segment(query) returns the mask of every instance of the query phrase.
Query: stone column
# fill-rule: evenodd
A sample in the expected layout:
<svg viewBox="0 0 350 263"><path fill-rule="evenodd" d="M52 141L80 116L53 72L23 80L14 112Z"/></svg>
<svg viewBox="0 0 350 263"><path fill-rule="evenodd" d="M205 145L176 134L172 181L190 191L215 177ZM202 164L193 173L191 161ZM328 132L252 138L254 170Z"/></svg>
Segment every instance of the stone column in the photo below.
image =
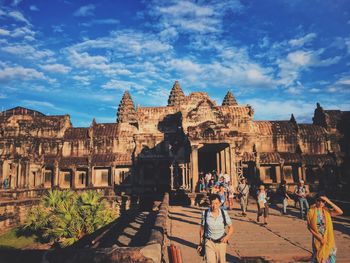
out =
<svg viewBox="0 0 350 263"><path fill-rule="evenodd" d="M52 178L53 186L54 187L58 187L59 185L59 172L58 161L55 160L54 164L53 165L52 172L53 180Z"/></svg>
<svg viewBox="0 0 350 263"><path fill-rule="evenodd" d="M230 157L231 159L230 155L230 152L229 147L227 147L224 149L225 153L225 173L230 174L231 174L231 170Z"/></svg>
<svg viewBox="0 0 350 263"><path fill-rule="evenodd" d="M76 188L76 181L77 177L76 179L77 175L76 177L77 173L77 170L75 166L73 168L72 166L71 173L71 188L74 189Z"/></svg>
<svg viewBox="0 0 350 263"><path fill-rule="evenodd" d="M19 160L17 168L17 188L22 188L23 179L22 176L21 169L22 171L21 167L22 169L21 165L21 161Z"/></svg>
<svg viewBox="0 0 350 263"><path fill-rule="evenodd" d="M185 175L186 177L185 173L185 169L184 164L180 164L180 166L182 174L182 188L185 188Z"/></svg>
<svg viewBox="0 0 350 263"><path fill-rule="evenodd" d="M279 165L276 165L275 168L276 175L276 179L277 183L281 182L281 169Z"/></svg>
<svg viewBox="0 0 350 263"><path fill-rule="evenodd" d="M172 163L170 166L170 180L171 190L175 189L174 188L174 167Z"/></svg>
<svg viewBox="0 0 350 263"><path fill-rule="evenodd" d="M194 145L192 146L191 147L191 164L192 176L191 191L194 192L195 192L196 188L195 190L198 180L198 145Z"/></svg>
<svg viewBox="0 0 350 263"><path fill-rule="evenodd" d="M4 180L3 175L3 162L4 161L0 160L0 182L2 187L3 187L2 184Z"/></svg>
<svg viewBox="0 0 350 263"><path fill-rule="evenodd" d="M302 174L302 178L306 183L306 165L304 164L302 164L301 168Z"/></svg>
<svg viewBox="0 0 350 263"><path fill-rule="evenodd" d="M232 184L232 185L235 189L238 185L237 171L236 166L236 162L235 149L234 145L229 144L231 145L229 145L230 163L230 171L231 169L230 177Z"/></svg>
<svg viewBox="0 0 350 263"><path fill-rule="evenodd" d="M217 174L221 173L220 172L220 152L217 152L216 154L217 168Z"/></svg>
<svg viewBox="0 0 350 263"><path fill-rule="evenodd" d="M303 174L302 169L303 171L302 166L298 166L298 177L299 181L303 179Z"/></svg>
<svg viewBox="0 0 350 263"><path fill-rule="evenodd" d="M220 173L225 173L225 152L226 151L222 150L220 152Z"/></svg>

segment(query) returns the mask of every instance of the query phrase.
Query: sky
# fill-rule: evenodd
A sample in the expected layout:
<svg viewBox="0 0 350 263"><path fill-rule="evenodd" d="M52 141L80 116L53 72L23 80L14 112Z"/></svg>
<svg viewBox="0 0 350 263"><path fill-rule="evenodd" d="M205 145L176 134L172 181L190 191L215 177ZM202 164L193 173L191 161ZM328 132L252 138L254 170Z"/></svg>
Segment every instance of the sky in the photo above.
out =
<svg viewBox="0 0 350 263"><path fill-rule="evenodd" d="M48 115L58 115L69 114L74 127L85 127L90 125L94 117L98 123L116 121L116 111L125 90L129 91L136 106L165 106L175 80L179 81L186 96L193 92L206 92L219 106L228 90L232 91L240 105L250 104L255 110L255 120L288 120L293 112L298 123L310 123L318 101L324 109L350 110L350 3L346 0L235 0L210 1L112 0L87 1L65 0L18 0L6 1L0 0L0 103L3 110L19 106L37 110Z"/></svg>

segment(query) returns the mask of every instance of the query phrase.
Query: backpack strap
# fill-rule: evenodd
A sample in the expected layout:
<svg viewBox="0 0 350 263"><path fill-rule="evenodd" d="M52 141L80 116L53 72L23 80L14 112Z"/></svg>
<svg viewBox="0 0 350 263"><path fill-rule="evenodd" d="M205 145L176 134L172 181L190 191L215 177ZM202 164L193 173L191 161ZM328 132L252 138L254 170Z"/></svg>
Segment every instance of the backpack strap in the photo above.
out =
<svg viewBox="0 0 350 263"><path fill-rule="evenodd" d="M204 213L204 233L203 238L207 232L208 225L207 224L207 214L208 216L209 209L206 209Z"/></svg>
<svg viewBox="0 0 350 263"><path fill-rule="evenodd" d="M225 228L227 225L226 217L224 211L224 209L222 208L220 209L222 214L224 225Z"/></svg>

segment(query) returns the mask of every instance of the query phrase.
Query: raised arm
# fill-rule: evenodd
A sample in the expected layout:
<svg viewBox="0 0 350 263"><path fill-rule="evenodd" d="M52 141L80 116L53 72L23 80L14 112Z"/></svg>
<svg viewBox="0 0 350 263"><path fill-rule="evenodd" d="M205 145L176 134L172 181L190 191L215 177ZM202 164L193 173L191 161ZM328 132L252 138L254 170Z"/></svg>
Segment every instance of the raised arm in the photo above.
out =
<svg viewBox="0 0 350 263"><path fill-rule="evenodd" d="M331 214L333 216L335 216L343 214L343 212L341 208L340 208L331 201L325 196L321 196L320 198L325 201L325 203L332 207Z"/></svg>

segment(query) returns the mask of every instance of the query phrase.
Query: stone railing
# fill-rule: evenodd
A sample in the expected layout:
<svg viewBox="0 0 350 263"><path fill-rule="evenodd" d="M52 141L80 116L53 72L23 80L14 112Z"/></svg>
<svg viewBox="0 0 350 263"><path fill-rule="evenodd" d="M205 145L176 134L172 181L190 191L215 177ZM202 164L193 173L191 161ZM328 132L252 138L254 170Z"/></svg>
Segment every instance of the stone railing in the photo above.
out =
<svg viewBox="0 0 350 263"><path fill-rule="evenodd" d="M148 263L161 263L165 251L164 244L165 232L168 215L169 203L169 196L167 192L164 196L158 212L156 218L149 240L145 246L129 248L127 247L123 248L115 246L107 248L75 248L73 247L65 249L43 250L12 250L0 249L0 255L2 262L6 263L21 262L66 263L92 263L103 262L107 263L118 262L133 263L131 262ZM101 233L99 231L95 238L98 239ZM99 240L91 240L90 238L89 242L93 243ZM102 229L102 232L106 229Z"/></svg>

